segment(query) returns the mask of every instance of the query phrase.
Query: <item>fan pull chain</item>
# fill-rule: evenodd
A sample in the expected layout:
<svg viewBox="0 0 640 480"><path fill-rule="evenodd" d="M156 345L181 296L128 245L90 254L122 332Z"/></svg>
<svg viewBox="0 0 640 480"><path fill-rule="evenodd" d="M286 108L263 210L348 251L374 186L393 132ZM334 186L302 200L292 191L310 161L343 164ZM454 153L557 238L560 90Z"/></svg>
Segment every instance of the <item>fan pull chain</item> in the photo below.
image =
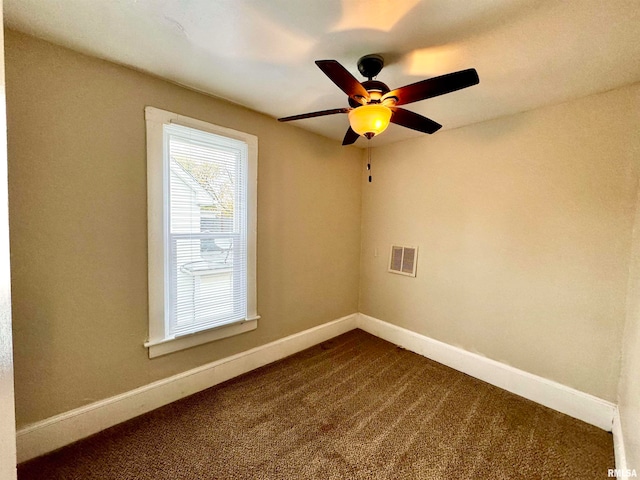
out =
<svg viewBox="0 0 640 480"><path fill-rule="evenodd" d="M372 181L371 168L371 155L370 138L366 141L368 142L367 149L367 171L369 172L368 179L369 183L373 182Z"/></svg>

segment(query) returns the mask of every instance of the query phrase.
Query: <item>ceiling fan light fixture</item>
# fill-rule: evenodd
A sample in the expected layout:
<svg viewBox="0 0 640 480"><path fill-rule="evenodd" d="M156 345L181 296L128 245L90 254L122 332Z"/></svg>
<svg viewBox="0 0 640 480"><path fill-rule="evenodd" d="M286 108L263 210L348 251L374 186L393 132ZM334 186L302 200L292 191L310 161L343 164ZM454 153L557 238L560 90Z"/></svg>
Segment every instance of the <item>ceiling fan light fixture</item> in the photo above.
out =
<svg viewBox="0 0 640 480"><path fill-rule="evenodd" d="M374 136L383 132L388 126L391 118L392 112L388 107L380 104L370 104L357 107L350 111L348 115L351 129L360 135L365 136Z"/></svg>

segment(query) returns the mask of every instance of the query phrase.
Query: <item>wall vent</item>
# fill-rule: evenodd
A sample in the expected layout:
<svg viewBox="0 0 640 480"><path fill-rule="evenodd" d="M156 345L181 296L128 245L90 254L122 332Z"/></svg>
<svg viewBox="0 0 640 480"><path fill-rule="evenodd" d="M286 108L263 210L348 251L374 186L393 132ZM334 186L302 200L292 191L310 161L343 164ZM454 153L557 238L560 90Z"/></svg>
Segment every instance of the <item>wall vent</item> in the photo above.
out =
<svg viewBox="0 0 640 480"><path fill-rule="evenodd" d="M388 272L414 277L416 276L417 256L418 246L402 246L392 245L391 248L389 266Z"/></svg>

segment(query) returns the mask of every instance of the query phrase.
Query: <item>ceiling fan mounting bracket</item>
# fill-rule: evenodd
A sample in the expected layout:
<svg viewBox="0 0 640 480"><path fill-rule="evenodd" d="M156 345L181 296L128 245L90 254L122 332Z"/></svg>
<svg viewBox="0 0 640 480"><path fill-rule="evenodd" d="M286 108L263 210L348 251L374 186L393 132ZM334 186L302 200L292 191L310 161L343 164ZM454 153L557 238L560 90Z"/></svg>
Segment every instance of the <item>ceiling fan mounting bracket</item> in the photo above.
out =
<svg viewBox="0 0 640 480"><path fill-rule="evenodd" d="M357 64L359 72L365 77L370 80L377 76L382 69L384 65L384 60L382 56L377 54L370 54L362 57L358 60Z"/></svg>

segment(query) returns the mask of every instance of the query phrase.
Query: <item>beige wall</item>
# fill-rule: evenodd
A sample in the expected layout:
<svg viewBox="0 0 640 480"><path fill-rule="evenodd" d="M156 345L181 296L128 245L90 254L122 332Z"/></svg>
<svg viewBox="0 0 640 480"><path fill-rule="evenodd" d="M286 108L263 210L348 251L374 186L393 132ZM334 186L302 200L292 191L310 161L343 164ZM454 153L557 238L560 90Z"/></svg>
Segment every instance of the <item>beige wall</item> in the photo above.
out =
<svg viewBox="0 0 640 480"><path fill-rule="evenodd" d="M633 236L633 242L627 303L627 315L622 344L622 361L618 395L618 404L625 444L628 468L639 470L640 466L640 194L637 201ZM636 112L635 124L640 126L640 92L635 98ZM640 146L636 142L634 146L636 158L640 157Z"/></svg>
<svg viewBox="0 0 640 480"><path fill-rule="evenodd" d="M373 183L363 187L360 307L361 312L615 402L624 313L638 170L638 84L625 88L542 109L490 121L376 149L373 153ZM418 275L416 279L386 273L390 244L394 242L419 246Z"/></svg>
<svg viewBox="0 0 640 480"><path fill-rule="evenodd" d="M317 325L357 311L361 189L359 151L229 103L208 97L128 69L79 54L8 30L6 44L9 145L9 171L17 423L22 426ZM258 239L258 311L263 316L256 331L151 360L142 345L147 336L146 164L144 108L147 104L259 136Z"/></svg>

